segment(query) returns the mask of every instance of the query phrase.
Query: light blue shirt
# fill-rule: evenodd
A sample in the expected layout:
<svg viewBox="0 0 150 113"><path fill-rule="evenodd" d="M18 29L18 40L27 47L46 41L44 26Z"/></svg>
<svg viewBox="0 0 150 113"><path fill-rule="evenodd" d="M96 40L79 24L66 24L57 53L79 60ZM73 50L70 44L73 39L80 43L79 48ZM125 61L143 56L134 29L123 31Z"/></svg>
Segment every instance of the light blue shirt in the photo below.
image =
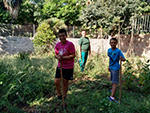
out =
<svg viewBox="0 0 150 113"><path fill-rule="evenodd" d="M108 49L109 63L109 68L112 70L119 70L120 69L119 58L121 55L123 59L124 58L125 60L125 58L120 49L116 48L117 49L113 50L110 48Z"/></svg>

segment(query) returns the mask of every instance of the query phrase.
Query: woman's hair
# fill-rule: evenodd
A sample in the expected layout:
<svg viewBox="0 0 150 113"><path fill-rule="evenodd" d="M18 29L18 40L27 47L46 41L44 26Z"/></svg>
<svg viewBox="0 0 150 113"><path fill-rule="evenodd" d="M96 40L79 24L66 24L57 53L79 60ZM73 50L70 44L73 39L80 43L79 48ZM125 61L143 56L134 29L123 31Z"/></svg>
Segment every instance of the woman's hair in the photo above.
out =
<svg viewBox="0 0 150 113"><path fill-rule="evenodd" d="M58 33L58 34L61 33L65 33L66 37L67 35L67 33L65 29L60 29Z"/></svg>

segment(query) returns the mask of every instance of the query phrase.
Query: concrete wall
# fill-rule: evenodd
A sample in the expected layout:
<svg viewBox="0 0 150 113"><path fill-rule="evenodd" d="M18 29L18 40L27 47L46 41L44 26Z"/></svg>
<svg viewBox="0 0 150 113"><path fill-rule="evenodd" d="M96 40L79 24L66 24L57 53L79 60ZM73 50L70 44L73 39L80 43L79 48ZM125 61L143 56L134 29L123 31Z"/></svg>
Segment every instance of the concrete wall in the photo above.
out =
<svg viewBox="0 0 150 113"><path fill-rule="evenodd" d="M21 52L30 52L34 51L33 45L33 41L32 43L31 38L23 37L0 37L0 54L15 54Z"/></svg>
<svg viewBox="0 0 150 113"><path fill-rule="evenodd" d="M7 29L9 30L4 32L0 31L0 36L6 36L4 37L11 36L17 36L32 37L34 34L35 29L36 31L37 25L32 24L22 25L17 25L9 24L5 24L4 26L0 25L1 28L2 26L2 29L5 25L6 30Z"/></svg>
<svg viewBox="0 0 150 113"><path fill-rule="evenodd" d="M93 53L98 53L105 52L109 49L107 48L110 48L109 41L109 39L90 39L91 47L91 51L95 52ZM78 48L78 43L79 37L78 39L76 38L69 38L66 40L68 40L74 43L74 44L76 48L77 50Z"/></svg>
<svg viewBox="0 0 150 113"><path fill-rule="evenodd" d="M134 35L133 44L134 42L133 46L134 44L134 48L133 48L135 55L141 56L145 56L149 57L150 55L150 34L146 35ZM124 52L126 52L129 46L130 42L131 35L121 35L120 37L121 41L121 45L120 43L121 46L121 50ZM118 36L116 36L114 37L118 38Z"/></svg>
<svg viewBox="0 0 150 113"><path fill-rule="evenodd" d="M134 35L134 42L133 40L134 50L133 48L135 55L139 56L143 56L150 57L150 34L146 35ZM109 41L109 39L90 39L91 45L91 50L94 52L99 53L103 52L107 52L108 48L110 48ZM123 53L127 53L126 52L129 46L130 42L131 35L120 35L120 46ZM77 48L78 44L78 40L80 39L73 38L75 39L71 38L68 38L68 40L72 41L75 45ZM118 39L118 38L117 34L115 37Z"/></svg>
<svg viewBox="0 0 150 113"><path fill-rule="evenodd" d="M15 54L19 52L30 52L34 51L33 45L33 41L32 43L31 38L23 37L0 37L0 54ZM150 35L134 35L134 51L136 55L140 56L144 56L149 57L150 55ZM108 48L110 48L109 41L109 39L90 39L91 45L91 51L93 51L95 53L107 52ZM125 53L127 50L128 49L131 36L129 35L121 35L120 37L121 41L120 46L121 44L121 50ZM78 42L79 38L68 38L66 39L72 42L73 42L76 48L77 50L78 48ZM59 40L60 39L57 39L57 43ZM114 37L118 38L117 36Z"/></svg>

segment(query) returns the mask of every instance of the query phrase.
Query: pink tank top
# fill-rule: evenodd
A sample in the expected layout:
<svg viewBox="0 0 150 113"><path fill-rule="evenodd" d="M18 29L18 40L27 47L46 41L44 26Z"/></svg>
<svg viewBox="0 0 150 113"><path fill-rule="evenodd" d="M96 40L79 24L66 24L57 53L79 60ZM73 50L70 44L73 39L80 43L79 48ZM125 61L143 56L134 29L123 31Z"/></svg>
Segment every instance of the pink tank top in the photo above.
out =
<svg viewBox="0 0 150 113"><path fill-rule="evenodd" d="M75 47L73 43L69 41L66 41L66 43L62 45L61 42L58 42L55 47L55 54L58 54L56 55L61 54L64 56L67 56L71 54L71 53L75 53ZM62 68L69 69L75 68L74 67L74 58L70 59L65 59L64 61L64 58L61 62L62 64ZM58 67L60 67L60 63L58 60Z"/></svg>

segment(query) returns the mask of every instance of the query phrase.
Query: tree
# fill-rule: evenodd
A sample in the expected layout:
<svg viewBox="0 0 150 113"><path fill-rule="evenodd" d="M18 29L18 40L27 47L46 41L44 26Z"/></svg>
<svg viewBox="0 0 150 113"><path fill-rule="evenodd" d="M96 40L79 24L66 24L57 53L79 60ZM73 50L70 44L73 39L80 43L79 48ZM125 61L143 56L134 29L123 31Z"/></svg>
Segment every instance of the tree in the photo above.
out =
<svg viewBox="0 0 150 113"><path fill-rule="evenodd" d="M80 13L80 8L82 7L76 7L76 0L62 0L61 3L61 4L65 4L61 7L59 7L59 13L58 11L56 15L57 17L58 18L64 20L66 25L72 25L70 26L76 25L76 26L80 25L80 21L78 20Z"/></svg>
<svg viewBox="0 0 150 113"><path fill-rule="evenodd" d="M9 11L12 16L13 14L12 19L13 21L14 19L13 23L20 24L31 23L35 23L36 25L39 21L40 23L42 19L40 18L42 18L41 13L42 15L42 11L44 0L2 0L4 1L4 5L7 9L8 13Z"/></svg>
<svg viewBox="0 0 150 113"><path fill-rule="evenodd" d="M42 0L33 0L35 1L31 0L33 1L29 0L23 0L21 4L20 5L20 6L17 19L15 20L14 21L15 24L29 24L29 23L33 24L37 24L41 23L43 17L42 16L42 9L44 5L44 1Z"/></svg>
<svg viewBox="0 0 150 113"><path fill-rule="evenodd" d="M19 6L22 1L23 0L3 0L4 4L4 5L7 9L10 14L12 15L12 19L16 19L18 15L18 12Z"/></svg>
<svg viewBox="0 0 150 113"><path fill-rule="evenodd" d="M6 11L7 10L4 6L3 0L0 0L0 5L2 9L2 10Z"/></svg>
<svg viewBox="0 0 150 113"><path fill-rule="evenodd" d="M131 17L131 29L132 27L131 36L130 43L128 49L126 53L127 56L131 56L134 52L134 41L133 43L134 37L134 29L133 29L135 25L135 21L137 17L141 15L148 14L150 13L150 5L148 0L142 0L139 2L139 6L137 10L139 11L135 13L134 16Z"/></svg>
<svg viewBox="0 0 150 113"><path fill-rule="evenodd" d="M66 24L65 26L64 21L54 18L52 18L50 19L44 20L39 26L37 29L37 35L35 37L33 41L35 45L35 46L39 46L44 47L44 50L42 51L46 52L49 51L50 47L53 46L54 42L55 38L56 40L58 30L61 28L66 28Z"/></svg>
<svg viewBox="0 0 150 113"><path fill-rule="evenodd" d="M125 28L130 25L130 19L137 10L139 3L139 1L135 0L130 1L128 0L97 0L97 1L92 3L88 5L84 8L82 9L81 16L79 18L80 21L82 21L82 24L90 28L94 28L93 29L101 27L102 28L106 30L104 31L108 33L113 32L118 32L118 28L119 24L122 25L122 31L120 32L124 33Z"/></svg>
<svg viewBox="0 0 150 113"><path fill-rule="evenodd" d="M48 4L44 5L43 11L43 15L44 19L55 17L59 18L60 19L64 20L65 24L68 25L80 25L80 20L79 22L78 18L80 14L81 6L77 7L76 6L76 0L63 0L59 1L59 0L57 1L52 0L48 1L50 2L46 1L47 3Z"/></svg>
<svg viewBox="0 0 150 113"><path fill-rule="evenodd" d="M3 6L0 6L0 33L2 33L8 31L8 29L5 24L10 23L11 19L11 17L9 13L9 12L6 11Z"/></svg>
<svg viewBox="0 0 150 113"><path fill-rule="evenodd" d="M10 12L8 12L3 9L4 8L0 6L0 23L9 23L11 21L11 17L9 13Z"/></svg>
<svg viewBox="0 0 150 113"><path fill-rule="evenodd" d="M140 3L139 7L138 7L140 14L146 14L150 13L150 0L141 0Z"/></svg>
<svg viewBox="0 0 150 113"><path fill-rule="evenodd" d="M42 10L43 14L43 19L48 19L49 18L56 17L56 13L59 11L58 8L59 7L60 7L59 1L55 1L54 3L54 0L50 1L46 0L48 1L44 1L48 3L46 4L45 4Z"/></svg>

